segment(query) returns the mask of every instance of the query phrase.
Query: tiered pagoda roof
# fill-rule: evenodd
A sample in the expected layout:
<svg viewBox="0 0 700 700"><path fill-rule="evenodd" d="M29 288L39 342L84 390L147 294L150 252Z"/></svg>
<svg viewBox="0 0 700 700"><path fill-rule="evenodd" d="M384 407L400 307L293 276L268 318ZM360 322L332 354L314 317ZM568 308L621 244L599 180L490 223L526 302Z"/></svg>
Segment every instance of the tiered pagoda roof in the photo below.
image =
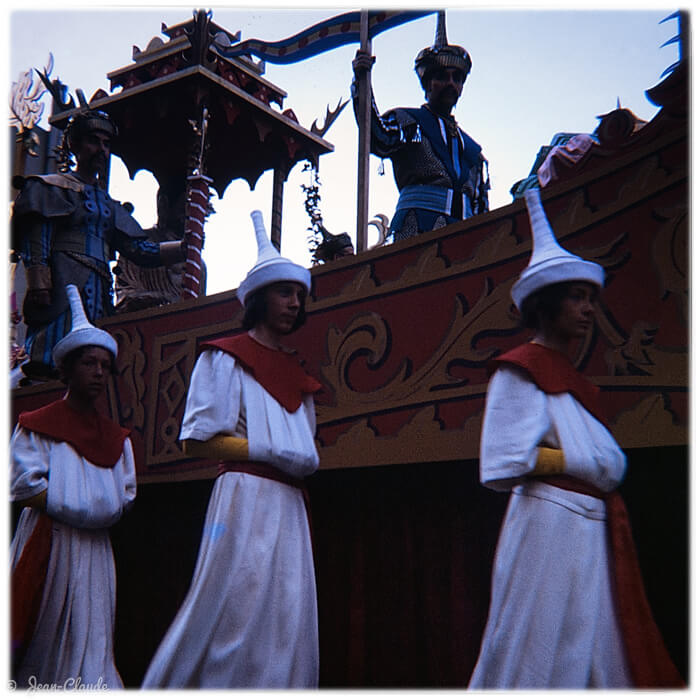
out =
<svg viewBox="0 0 700 700"><path fill-rule="evenodd" d="M110 90L120 89L113 95L99 89L90 101L89 108L106 111L117 123L121 134L113 142L112 152L122 159L132 177L141 169L149 170L158 179L187 174L196 140L193 136L193 125L199 122L204 106L208 111L208 143L216 146L206 152L206 174L212 178L214 188L220 197L232 179L244 178L252 189L262 173L271 169L279 170L285 178L297 162L308 160L317 164L319 155L332 152L333 146L318 134L302 127L291 109L281 110L287 93L262 77L264 65L245 56L229 59L222 56L222 50L239 39L240 33L232 34L211 21L211 14L200 10L194 14L192 20L160 29L167 39L153 37L144 50L134 47L132 63L109 73ZM72 105L52 115L51 124L62 128L78 109Z"/></svg>

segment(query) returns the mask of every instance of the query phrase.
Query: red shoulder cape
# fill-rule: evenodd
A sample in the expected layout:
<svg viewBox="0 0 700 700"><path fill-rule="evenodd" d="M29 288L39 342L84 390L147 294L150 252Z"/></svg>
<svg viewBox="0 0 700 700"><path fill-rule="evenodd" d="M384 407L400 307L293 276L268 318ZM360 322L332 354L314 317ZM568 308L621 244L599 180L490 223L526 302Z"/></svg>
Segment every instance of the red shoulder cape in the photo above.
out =
<svg viewBox="0 0 700 700"><path fill-rule="evenodd" d="M83 414L73 409L63 398L33 411L20 413L18 422L23 428L58 441L67 442L83 457L96 466L110 468L114 466L123 452L123 444L130 431L100 413Z"/></svg>
<svg viewBox="0 0 700 700"><path fill-rule="evenodd" d="M294 413L302 403L304 395L316 393L323 386L304 370L295 355L265 347L246 333L205 342L200 349L213 348L221 350L236 358L273 397L290 413Z"/></svg>
<svg viewBox="0 0 700 700"><path fill-rule="evenodd" d="M514 365L526 371L536 385L546 394L570 393L594 416L607 427L607 423L600 401L600 389L581 374L562 353L535 343L525 343L493 359L490 364L493 369L502 364Z"/></svg>

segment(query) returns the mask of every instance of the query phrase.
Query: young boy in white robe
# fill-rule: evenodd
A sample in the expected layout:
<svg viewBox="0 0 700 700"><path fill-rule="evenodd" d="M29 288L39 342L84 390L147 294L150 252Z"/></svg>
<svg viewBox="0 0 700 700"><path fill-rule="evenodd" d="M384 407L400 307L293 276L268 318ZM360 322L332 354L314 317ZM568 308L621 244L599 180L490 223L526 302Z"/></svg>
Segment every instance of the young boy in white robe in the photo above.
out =
<svg viewBox="0 0 700 700"><path fill-rule="evenodd" d="M118 345L110 334L93 326L87 321L77 287L67 286L72 315L72 330L54 346L53 358L68 389L65 397L42 408L20 414L10 445L10 499L24 506L11 544L12 652L12 677L17 687L30 689L99 690L122 687L122 681L114 663L113 644L116 597L116 575L109 530L132 504L136 494L135 465L129 432L96 410L114 368Z"/></svg>
<svg viewBox="0 0 700 700"><path fill-rule="evenodd" d="M495 371L489 383L480 447L480 481L491 489L512 491L493 566L490 610L479 656L468 687L510 689L556 688L561 689L650 687L679 687L684 685L665 648L645 596L626 513L616 488L625 476L626 458L608 429L599 400L599 390L575 369L568 356L571 344L591 331L597 294L604 281L603 267L567 252L557 243L541 204L538 188L525 193L534 240L530 262L512 289L513 301L535 334L532 340L495 359Z"/></svg>
<svg viewBox="0 0 700 700"><path fill-rule="evenodd" d="M318 686L319 662L316 587L304 478L317 470L318 456L314 440L315 422L313 395L322 386L304 371L294 353L283 345L283 339L305 321L304 302L310 288L310 272L279 255L266 237L260 212L252 212L260 256L237 292L246 310L243 325L248 332L204 343L192 374L180 436L189 455L220 460L220 468L210 498L196 566L188 594L152 660L143 682L143 688L309 688Z"/></svg>

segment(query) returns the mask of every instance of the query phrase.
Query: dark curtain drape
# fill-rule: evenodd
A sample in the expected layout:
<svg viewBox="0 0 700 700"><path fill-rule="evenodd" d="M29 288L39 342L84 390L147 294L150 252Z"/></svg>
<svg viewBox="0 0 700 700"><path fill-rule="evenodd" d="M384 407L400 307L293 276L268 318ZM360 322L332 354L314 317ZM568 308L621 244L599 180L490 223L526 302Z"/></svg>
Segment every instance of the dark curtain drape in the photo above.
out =
<svg viewBox="0 0 700 700"><path fill-rule="evenodd" d="M320 620L322 687L375 688L466 687L478 654L480 639L488 610L491 562L507 497L479 487L476 462L452 464L429 464L318 473L311 479Z"/></svg>
<svg viewBox="0 0 700 700"><path fill-rule="evenodd" d="M692 604L689 593L690 571L689 509L690 505L688 447L675 447L636 449L627 450L628 466L625 478L620 488L629 515L646 593L655 619L673 661L686 682L691 682L689 664L689 626Z"/></svg>
<svg viewBox="0 0 700 700"><path fill-rule="evenodd" d="M322 688L465 687L476 658L488 607L491 562L507 497L479 487L476 462L324 471L309 478L318 597ZM155 650L187 592L194 567L212 481L142 485L133 511L112 531L118 577L116 647L117 664L127 687L138 687Z"/></svg>

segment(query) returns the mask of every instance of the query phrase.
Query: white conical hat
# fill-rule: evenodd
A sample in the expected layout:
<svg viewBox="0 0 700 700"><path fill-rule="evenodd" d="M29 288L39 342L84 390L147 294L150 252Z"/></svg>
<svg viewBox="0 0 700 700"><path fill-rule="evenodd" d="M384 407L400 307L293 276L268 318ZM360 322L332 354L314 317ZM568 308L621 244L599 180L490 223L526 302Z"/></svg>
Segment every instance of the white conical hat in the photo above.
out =
<svg viewBox="0 0 700 700"><path fill-rule="evenodd" d="M286 281L298 282L309 292L311 285L311 276L309 270L281 256L268 238L265 229L261 212L256 210L251 212L258 248L258 260L238 288L237 295L243 305L252 292L275 282Z"/></svg>
<svg viewBox="0 0 700 700"><path fill-rule="evenodd" d="M71 306L72 324L71 331L55 344L52 352L54 364L58 367L67 353L79 347L90 345L102 347L108 351L116 358L118 349L116 341L109 333L92 325L88 319L85 313L79 291L75 285L66 285L66 293Z"/></svg>
<svg viewBox="0 0 700 700"><path fill-rule="evenodd" d="M535 187L525 190L525 198L530 220L532 235L532 251L529 263L512 288L511 295L516 307L520 310L525 299L535 291L551 284L568 281L586 281L602 287L604 283L604 270L600 265L577 256L564 249L557 241L554 233L548 221L541 202L539 188Z"/></svg>

